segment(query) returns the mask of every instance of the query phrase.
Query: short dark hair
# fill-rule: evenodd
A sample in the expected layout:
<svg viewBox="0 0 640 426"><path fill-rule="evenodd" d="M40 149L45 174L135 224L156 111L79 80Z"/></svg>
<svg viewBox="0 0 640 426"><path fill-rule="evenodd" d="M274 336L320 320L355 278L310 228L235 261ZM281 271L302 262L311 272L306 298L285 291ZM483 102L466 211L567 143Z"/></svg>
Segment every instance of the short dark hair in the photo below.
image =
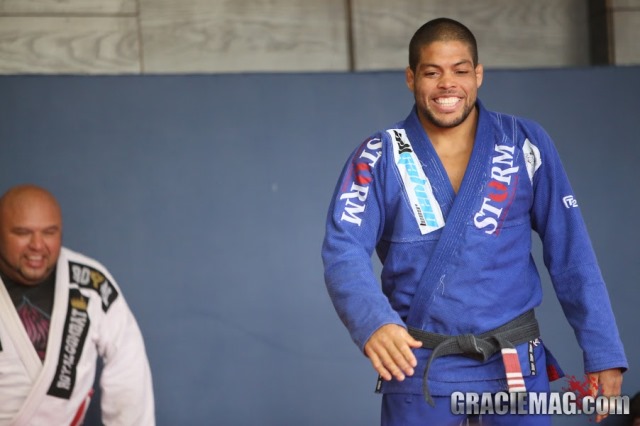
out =
<svg viewBox="0 0 640 426"><path fill-rule="evenodd" d="M460 41L468 45L471 52L473 64L474 68L478 63L478 52L477 43L474 35L466 26L459 22L449 18L442 17L431 20L424 24L416 31L411 39L409 46L409 66L415 72L420 59L422 47L438 41Z"/></svg>

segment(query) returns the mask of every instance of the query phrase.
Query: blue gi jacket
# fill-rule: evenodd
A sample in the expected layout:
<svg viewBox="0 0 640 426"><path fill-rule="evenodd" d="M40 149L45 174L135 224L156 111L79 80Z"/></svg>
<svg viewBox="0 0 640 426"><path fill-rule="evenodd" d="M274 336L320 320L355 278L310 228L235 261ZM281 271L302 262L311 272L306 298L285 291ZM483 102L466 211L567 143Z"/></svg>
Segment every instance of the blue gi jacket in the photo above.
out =
<svg viewBox="0 0 640 426"><path fill-rule="evenodd" d="M327 289L337 312L361 350L371 335L382 325L392 323L447 335L479 334L502 325L542 303L541 281L531 253L532 229L538 233L543 244L545 264L549 272L558 298L584 352L585 372L628 366L605 286L579 207L552 140L540 125L530 120L489 111L478 100L479 120L473 151L458 194L454 192L445 170L418 119L415 107L406 119L369 137L351 155L340 177L329 210L322 252ZM433 395L445 395L453 391L496 391L505 389L504 369L498 353L484 364L456 355L434 360L429 379ZM419 365L413 378L385 383L383 391L420 393L421 374L430 350L417 349ZM524 376L531 374L527 344L523 344L518 350ZM375 274L370 260L375 249L382 263L381 286ZM543 357L541 344L535 355L538 360Z"/></svg>

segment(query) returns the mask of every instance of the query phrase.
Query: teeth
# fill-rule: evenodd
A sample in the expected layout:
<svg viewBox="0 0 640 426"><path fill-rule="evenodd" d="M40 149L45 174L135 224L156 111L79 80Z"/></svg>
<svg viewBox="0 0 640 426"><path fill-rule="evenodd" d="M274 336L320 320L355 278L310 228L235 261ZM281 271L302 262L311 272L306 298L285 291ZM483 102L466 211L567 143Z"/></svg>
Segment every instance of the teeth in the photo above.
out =
<svg viewBox="0 0 640 426"><path fill-rule="evenodd" d="M439 98L434 101L437 103L446 106L451 106L458 102L460 98L456 97L449 97L447 98Z"/></svg>

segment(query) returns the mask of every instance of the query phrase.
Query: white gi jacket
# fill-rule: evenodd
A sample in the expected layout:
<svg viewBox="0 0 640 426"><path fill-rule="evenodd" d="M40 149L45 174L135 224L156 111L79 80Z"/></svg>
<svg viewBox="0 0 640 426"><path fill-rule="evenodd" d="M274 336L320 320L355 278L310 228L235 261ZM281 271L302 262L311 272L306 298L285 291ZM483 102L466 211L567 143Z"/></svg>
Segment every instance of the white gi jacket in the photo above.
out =
<svg viewBox="0 0 640 426"><path fill-rule="evenodd" d="M57 266L55 292L46 355L44 363L39 358L18 315L4 284L0 285L0 425L77 425L81 423L89 403L97 367L96 360L99 355L105 363L100 378L102 419L105 425L155 425L152 379L141 332L117 284L105 267L98 262L62 247Z"/></svg>

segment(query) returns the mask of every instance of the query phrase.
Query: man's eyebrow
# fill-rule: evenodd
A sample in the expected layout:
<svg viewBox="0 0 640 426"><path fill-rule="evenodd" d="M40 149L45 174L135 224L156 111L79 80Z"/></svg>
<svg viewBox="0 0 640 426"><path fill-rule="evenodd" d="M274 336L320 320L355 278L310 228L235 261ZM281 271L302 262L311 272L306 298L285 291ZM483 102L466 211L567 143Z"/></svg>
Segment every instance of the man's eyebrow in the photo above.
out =
<svg viewBox="0 0 640 426"><path fill-rule="evenodd" d="M425 68L429 67L438 68L443 68L443 66L438 64L430 63L421 63L423 64L419 64L418 68ZM473 65L472 61L467 59L464 59L460 61L453 64L454 68L456 66L465 65L470 64L468 65Z"/></svg>
<svg viewBox="0 0 640 426"><path fill-rule="evenodd" d="M15 226L9 229L13 232L22 231L32 231L32 228L24 226ZM44 231L51 230L59 230L61 226L57 225L52 225L44 228L43 229Z"/></svg>

